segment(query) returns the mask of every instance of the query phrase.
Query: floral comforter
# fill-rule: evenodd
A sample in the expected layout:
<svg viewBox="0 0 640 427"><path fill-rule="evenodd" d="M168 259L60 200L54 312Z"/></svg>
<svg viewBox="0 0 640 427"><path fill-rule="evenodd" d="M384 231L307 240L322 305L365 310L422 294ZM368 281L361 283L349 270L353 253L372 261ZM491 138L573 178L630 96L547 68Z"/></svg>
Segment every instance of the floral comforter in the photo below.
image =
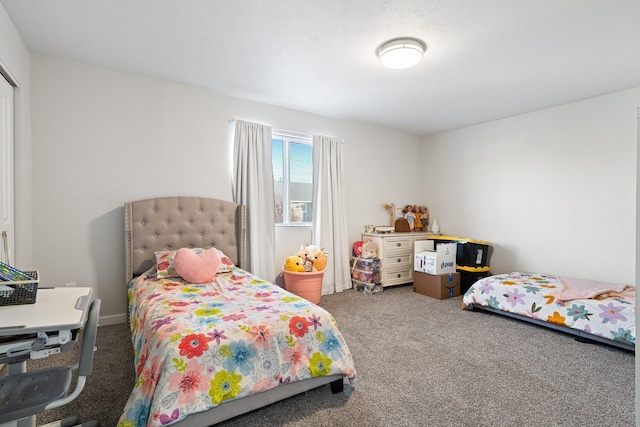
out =
<svg viewBox="0 0 640 427"><path fill-rule="evenodd" d="M476 282L463 296L463 308L471 304L478 304L571 328L601 337L631 345L635 345L636 330L635 325L635 298L616 297L601 295L591 299L574 299L560 302L560 297L565 284L561 277L544 274L533 274L517 272L486 277Z"/></svg>
<svg viewBox="0 0 640 427"><path fill-rule="evenodd" d="M217 275L212 283L194 285L186 283L180 278L157 279L154 268L130 283L128 292L133 345L135 355L136 383L117 426L158 426L174 423L193 413L204 411L227 400L239 398L276 387L280 384L326 375L345 374L353 383L356 375L351 353L332 316L324 309L238 268Z"/></svg>

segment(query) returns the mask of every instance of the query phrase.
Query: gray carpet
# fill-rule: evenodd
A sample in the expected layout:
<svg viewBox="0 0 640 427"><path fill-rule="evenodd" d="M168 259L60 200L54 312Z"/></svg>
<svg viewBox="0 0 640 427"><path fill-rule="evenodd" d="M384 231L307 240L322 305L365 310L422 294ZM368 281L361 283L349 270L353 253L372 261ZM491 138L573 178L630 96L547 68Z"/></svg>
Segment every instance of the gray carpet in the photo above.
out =
<svg viewBox="0 0 640 427"><path fill-rule="evenodd" d="M225 422L222 426L499 426L635 426L635 354L604 345L580 343L568 335L498 316L460 310L461 297L440 301L413 292L410 286L385 289L381 295L369 296L350 290L339 294L322 297L321 305L333 314L354 355L358 376L356 388L346 386L344 394L332 395L328 385ZM99 327L93 373L83 393L74 403L39 416L39 424L74 413L85 419L98 419L103 427L115 426L132 388L134 379L131 345L128 328L124 324ZM30 370L52 361L60 362L73 354L53 356L45 361L30 362Z"/></svg>

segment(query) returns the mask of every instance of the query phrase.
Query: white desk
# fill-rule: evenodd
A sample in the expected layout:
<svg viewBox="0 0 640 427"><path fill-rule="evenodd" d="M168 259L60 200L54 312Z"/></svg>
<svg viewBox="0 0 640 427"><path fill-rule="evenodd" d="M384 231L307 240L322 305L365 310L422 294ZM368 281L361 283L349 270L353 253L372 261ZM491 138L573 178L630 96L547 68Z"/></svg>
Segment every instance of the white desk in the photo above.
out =
<svg viewBox="0 0 640 427"><path fill-rule="evenodd" d="M57 288L38 288L35 304L0 306L0 362L8 363L8 374L12 375L26 371L26 360L31 359L38 359L69 350L75 344L78 332L85 322L92 295L92 288L86 287L61 287ZM18 425L35 425L35 416L28 420L23 420Z"/></svg>

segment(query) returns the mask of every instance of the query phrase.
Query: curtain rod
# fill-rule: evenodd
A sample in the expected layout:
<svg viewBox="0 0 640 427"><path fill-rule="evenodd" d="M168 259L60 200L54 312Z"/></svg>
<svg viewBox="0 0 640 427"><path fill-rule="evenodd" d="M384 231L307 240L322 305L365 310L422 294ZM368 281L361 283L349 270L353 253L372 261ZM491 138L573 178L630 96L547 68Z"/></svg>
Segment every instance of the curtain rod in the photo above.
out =
<svg viewBox="0 0 640 427"><path fill-rule="evenodd" d="M273 132L289 136L304 137L304 138L313 137L313 135L305 133L276 128L272 128L272 132ZM238 120L236 118L232 118L228 120L228 123L232 123ZM344 143L344 139L339 139L339 143Z"/></svg>

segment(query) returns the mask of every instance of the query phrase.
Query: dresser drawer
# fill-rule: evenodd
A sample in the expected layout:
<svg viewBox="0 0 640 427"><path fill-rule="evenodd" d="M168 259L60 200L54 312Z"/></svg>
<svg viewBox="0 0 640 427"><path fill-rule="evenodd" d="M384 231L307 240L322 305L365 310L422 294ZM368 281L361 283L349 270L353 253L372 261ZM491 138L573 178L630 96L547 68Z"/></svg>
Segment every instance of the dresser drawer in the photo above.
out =
<svg viewBox="0 0 640 427"><path fill-rule="evenodd" d="M413 245L413 239L404 237L406 238L400 238L384 239L384 251L390 251L401 250L412 251Z"/></svg>
<svg viewBox="0 0 640 427"><path fill-rule="evenodd" d="M402 253L400 254L390 254L384 257L383 262L383 270L388 270L393 269L396 267L406 266L410 265L413 266L414 257L413 253Z"/></svg>
<svg viewBox="0 0 640 427"><path fill-rule="evenodd" d="M413 281L413 268L409 268L405 269L392 271L383 271L382 276L382 280L383 286L393 285L394 284L407 283Z"/></svg>

